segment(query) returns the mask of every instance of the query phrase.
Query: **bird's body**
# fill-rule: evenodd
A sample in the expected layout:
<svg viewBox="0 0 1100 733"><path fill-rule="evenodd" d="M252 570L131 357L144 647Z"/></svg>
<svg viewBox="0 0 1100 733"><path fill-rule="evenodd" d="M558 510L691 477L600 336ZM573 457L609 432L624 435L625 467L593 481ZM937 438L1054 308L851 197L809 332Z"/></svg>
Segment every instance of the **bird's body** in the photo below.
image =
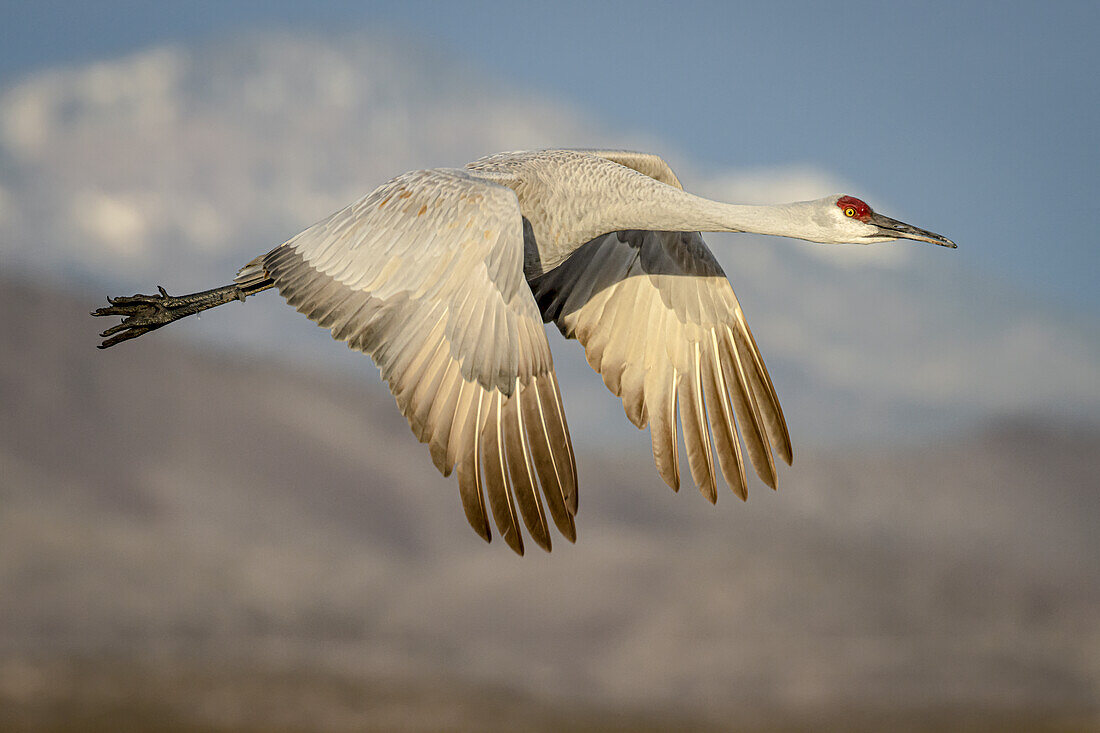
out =
<svg viewBox="0 0 1100 733"><path fill-rule="evenodd" d="M829 242L886 241L902 237L954 246L946 239L878 215L855 198L837 197L770 207L724 204L689 195L658 156L624 151L555 150L492 155L460 168L415 171L396 178L242 268L233 286L175 299L166 294L117 299L94 315L126 315L128 319L105 333L107 347L203 309L274 287L297 309L376 361L412 428L444 475L456 470L467 519L484 539L490 539L486 498L499 531L511 547L522 554L521 519L540 546L550 549L547 515L571 541L577 504L575 463L543 322L553 320L566 336L580 340L588 358L638 427L649 425L659 474L674 488L679 488L678 435L681 431L692 479L712 502L717 497L715 465L742 499L748 491L738 430L759 477L776 486L773 450L790 463L791 443L776 394L728 280L702 240L699 231L749 231Z"/></svg>
<svg viewBox="0 0 1100 733"><path fill-rule="evenodd" d="M595 237L612 231L645 228L637 224L651 217L645 207L655 205L659 197L671 190L668 184L597 154L584 151L557 150L529 153L504 153L486 157L469 164L466 169L473 177L497 183L514 190L522 217L531 224L527 245L535 244L539 265L538 270L527 275L541 274L561 264L575 250ZM666 174L674 179L670 169Z"/></svg>

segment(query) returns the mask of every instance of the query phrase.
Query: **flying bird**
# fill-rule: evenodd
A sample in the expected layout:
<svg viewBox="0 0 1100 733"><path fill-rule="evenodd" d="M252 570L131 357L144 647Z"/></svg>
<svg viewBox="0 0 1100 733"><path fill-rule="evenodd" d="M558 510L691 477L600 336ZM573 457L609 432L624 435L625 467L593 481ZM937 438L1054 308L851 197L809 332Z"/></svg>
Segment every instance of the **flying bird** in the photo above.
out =
<svg viewBox="0 0 1100 733"><path fill-rule="evenodd" d="M765 206L724 204L687 193L667 164L657 155L626 151L549 150L488 155L459 169L418 170L401 175L242 267L231 285L185 296L158 294L111 298L91 315L125 317L102 333L104 349L200 311L275 288L292 306L350 346L372 356L411 427L444 477L456 471L465 517L480 536L490 541L489 513L508 546L522 555L521 520L540 547L551 550L550 520L569 541L576 541L577 469L543 322L553 322L567 338L575 338L638 429L649 425L657 473L676 491L680 484L678 444L682 439L692 480L710 501L716 501L718 472L738 496L747 499L746 456L765 485L777 487L775 453L790 465L793 450L783 414L761 355L725 273L703 241L700 232L752 232L826 243L873 243L907 239L955 248L953 241L877 213L855 196L834 195L811 201Z"/></svg>

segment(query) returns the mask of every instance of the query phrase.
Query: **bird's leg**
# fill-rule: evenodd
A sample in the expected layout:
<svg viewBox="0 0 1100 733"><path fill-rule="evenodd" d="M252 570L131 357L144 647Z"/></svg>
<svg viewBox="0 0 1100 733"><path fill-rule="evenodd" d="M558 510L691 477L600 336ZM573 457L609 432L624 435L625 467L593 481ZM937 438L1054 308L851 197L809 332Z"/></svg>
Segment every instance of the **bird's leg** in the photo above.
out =
<svg viewBox="0 0 1100 733"><path fill-rule="evenodd" d="M234 284L201 292L179 296L171 296L159 285L157 295L139 295L108 298L109 306L99 308L91 313L92 316L123 316L123 321L103 331L100 336L106 340L97 347L103 349L144 334L187 316L236 300L242 301L248 296L272 287L273 281L266 279L244 285Z"/></svg>

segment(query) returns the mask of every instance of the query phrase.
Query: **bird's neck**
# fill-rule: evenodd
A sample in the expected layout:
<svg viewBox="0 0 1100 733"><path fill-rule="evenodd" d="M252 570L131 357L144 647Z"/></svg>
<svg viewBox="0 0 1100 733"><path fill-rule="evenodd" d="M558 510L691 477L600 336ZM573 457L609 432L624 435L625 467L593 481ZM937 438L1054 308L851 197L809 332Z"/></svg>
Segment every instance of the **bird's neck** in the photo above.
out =
<svg viewBox="0 0 1100 733"><path fill-rule="evenodd" d="M522 176L512 180L524 215L530 226L540 272L556 267L587 241L610 232L630 230L734 232L749 232L822 241L819 224L813 221L812 202L763 206L727 204L699 197L624 167L601 160L599 174L572 181L570 186L550 187L539 181L529 187Z"/></svg>
<svg viewBox="0 0 1100 733"><path fill-rule="evenodd" d="M808 207L800 203L759 206L722 203L690 194L670 186L654 182L652 194L643 207L628 207L619 223L623 229L642 229L672 231L744 232L800 238L808 238L816 229Z"/></svg>

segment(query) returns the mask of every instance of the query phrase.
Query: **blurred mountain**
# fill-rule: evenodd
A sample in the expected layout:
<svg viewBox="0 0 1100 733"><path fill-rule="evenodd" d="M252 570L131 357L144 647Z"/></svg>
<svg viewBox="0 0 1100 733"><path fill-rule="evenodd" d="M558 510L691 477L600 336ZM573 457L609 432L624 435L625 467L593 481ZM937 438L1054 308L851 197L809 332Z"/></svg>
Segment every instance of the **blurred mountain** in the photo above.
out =
<svg viewBox="0 0 1100 733"><path fill-rule="evenodd" d="M515 558L499 540L487 546L466 526L454 482L439 477L401 418L365 357L356 375L257 358L246 351L187 344L162 331L105 352L96 351L90 299L7 277L0 284L0 712L0 727L63 727L81 720L140 728L301 729L492 729L792 728L1082 729L1100 726L1100 493L1100 433L1063 424L1007 422L933 443L799 452L776 494L756 483L746 505L726 493L714 508L692 491L671 494L655 475L646 437L621 422L630 439L614 451L578 442L581 497L577 544Z"/></svg>
<svg viewBox="0 0 1100 733"><path fill-rule="evenodd" d="M5 270L64 284L76 282L110 294L148 292L160 282L173 293L199 290L226 283L239 266L407 169L459 165L488 153L523 148L611 146L660 151L692 191L724 200L757 203L810 199L848 189L893 216L937 231L937 211L908 211L884 191L868 190L807 166L718 171L636 131L612 130L568 104L533 90L520 90L423 42L378 34L319 35L265 32L189 45L158 46L117 59L37 72L0 91L0 260ZM969 252L998 247L996 241L962 241L957 252L918 244L838 248L742 235L707 235L748 315L797 435L832 444L926 438L991 418L1068 416L1100 426L1100 329L973 270ZM250 308L177 326L178 334L315 364L318 358L354 373L356 362L341 350L317 350L326 337L302 319L276 308ZM604 386L576 359L559 359L569 409L588 418L577 422L580 437L597 441L622 419L621 409L605 409ZM730 150L746 145L732 119Z"/></svg>

